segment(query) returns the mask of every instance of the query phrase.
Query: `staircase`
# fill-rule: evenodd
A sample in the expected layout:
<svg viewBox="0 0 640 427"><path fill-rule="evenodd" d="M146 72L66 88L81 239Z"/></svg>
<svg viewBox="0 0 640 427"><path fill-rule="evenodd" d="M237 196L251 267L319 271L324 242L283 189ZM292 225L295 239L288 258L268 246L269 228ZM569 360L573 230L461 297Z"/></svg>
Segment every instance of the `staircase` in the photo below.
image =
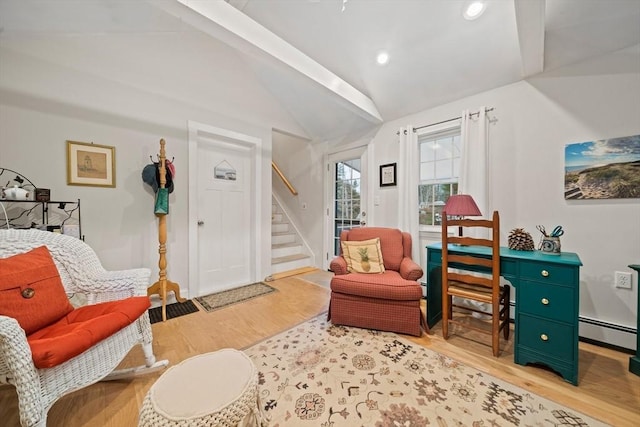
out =
<svg viewBox="0 0 640 427"><path fill-rule="evenodd" d="M271 224L272 230L271 238L272 248L272 257L271 261L272 267L272 274L274 274L310 266L312 262L311 257L305 253L305 249L301 237L290 223L288 218L275 199L272 199L272 220Z"/></svg>

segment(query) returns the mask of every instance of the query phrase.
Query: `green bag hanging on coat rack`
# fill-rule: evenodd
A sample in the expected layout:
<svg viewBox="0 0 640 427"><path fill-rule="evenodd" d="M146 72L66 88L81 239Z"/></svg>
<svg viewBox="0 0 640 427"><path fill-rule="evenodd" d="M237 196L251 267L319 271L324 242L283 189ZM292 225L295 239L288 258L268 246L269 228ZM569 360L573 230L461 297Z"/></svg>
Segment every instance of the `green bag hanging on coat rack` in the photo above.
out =
<svg viewBox="0 0 640 427"><path fill-rule="evenodd" d="M169 192L167 188L158 188L156 195L155 201L154 212L157 215L165 215L169 213Z"/></svg>

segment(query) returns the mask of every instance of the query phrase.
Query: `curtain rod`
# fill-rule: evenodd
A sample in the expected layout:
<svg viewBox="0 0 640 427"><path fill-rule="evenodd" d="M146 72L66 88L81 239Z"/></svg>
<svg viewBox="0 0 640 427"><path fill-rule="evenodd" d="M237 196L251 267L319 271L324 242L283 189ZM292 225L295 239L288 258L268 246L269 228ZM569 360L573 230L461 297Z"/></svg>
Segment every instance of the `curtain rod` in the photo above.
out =
<svg viewBox="0 0 640 427"><path fill-rule="evenodd" d="M461 119L463 117L459 116L454 118L434 123L413 128L414 133L416 130L421 129L441 124ZM479 111L475 112L469 113L470 118L471 117L475 115L479 115ZM486 108L484 113L489 112L494 110L493 106L492 108Z"/></svg>

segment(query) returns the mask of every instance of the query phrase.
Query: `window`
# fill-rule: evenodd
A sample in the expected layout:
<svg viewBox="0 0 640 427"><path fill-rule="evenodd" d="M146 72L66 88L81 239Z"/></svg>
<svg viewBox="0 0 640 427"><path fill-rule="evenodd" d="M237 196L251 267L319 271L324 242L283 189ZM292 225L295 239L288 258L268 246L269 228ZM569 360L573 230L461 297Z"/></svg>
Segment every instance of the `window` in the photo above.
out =
<svg viewBox="0 0 640 427"><path fill-rule="evenodd" d="M335 163L335 176L334 241L334 255L340 254L340 235L342 230L354 228L360 226L361 214L361 191L360 187L361 181L361 158L358 158Z"/></svg>
<svg viewBox="0 0 640 427"><path fill-rule="evenodd" d="M420 227L427 226L440 225L443 207L450 195L457 194L461 152L460 127L444 131L420 135L418 139L419 149L419 182L418 186L419 220Z"/></svg>

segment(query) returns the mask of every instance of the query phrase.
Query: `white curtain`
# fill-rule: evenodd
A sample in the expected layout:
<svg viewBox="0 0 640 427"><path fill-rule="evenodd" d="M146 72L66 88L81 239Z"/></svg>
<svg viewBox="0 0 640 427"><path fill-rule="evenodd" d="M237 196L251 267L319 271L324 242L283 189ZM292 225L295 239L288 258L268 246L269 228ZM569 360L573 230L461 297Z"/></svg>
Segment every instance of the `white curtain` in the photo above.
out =
<svg viewBox="0 0 640 427"><path fill-rule="evenodd" d="M399 130L399 159L397 167L398 193L399 191L398 204L398 226L402 231L409 232L412 237L412 259L420 264L419 231L418 202L418 191L417 184L419 180L418 148L417 135L412 124Z"/></svg>
<svg viewBox="0 0 640 427"><path fill-rule="evenodd" d="M476 118L470 118L470 113L467 109L462 112L461 127L461 163L458 189L458 193L472 195L484 218L490 218L492 214L490 195L490 184L489 147L486 123L487 119L485 106L481 106Z"/></svg>
<svg viewBox="0 0 640 427"><path fill-rule="evenodd" d="M471 118L469 110L463 110L461 117L461 162L458 189L458 194L468 194L473 197L484 218L492 218L492 207L490 195L490 175L491 171L489 163L490 159L486 110L486 106L481 106L477 117ZM482 310L489 311L490 304L483 303L471 300L461 300L455 297L455 303L463 306L467 305ZM477 228L465 230L465 235L479 238L490 237L487 229ZM472 316L480 318L488 318L488 316L473 312Z"/></svg>

